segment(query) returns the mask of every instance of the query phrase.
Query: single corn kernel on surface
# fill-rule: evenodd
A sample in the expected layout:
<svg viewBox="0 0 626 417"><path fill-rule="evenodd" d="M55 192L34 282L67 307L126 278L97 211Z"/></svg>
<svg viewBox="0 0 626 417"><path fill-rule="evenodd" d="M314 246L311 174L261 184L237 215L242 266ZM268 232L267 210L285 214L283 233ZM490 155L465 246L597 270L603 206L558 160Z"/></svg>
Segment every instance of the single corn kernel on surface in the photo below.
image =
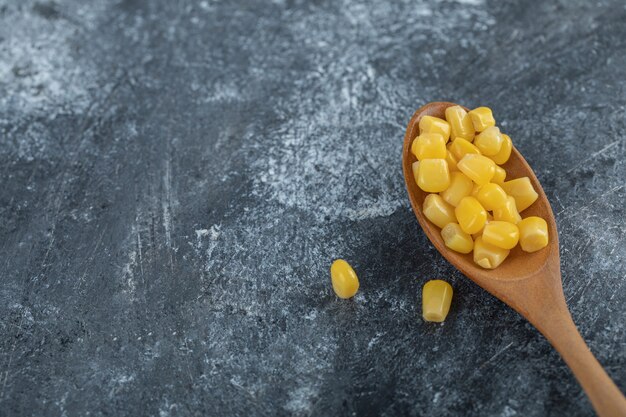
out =
<svg viewBox="0 0 626 417"><path fill-rule="evenodd" d="M549 241L547 222L543 218L532 216L521 220L518 224L520 235L520 247L526 252L535 252L547 246Z"/></svg>
<svg viewBox="0 0 626 417"><path fill-rule="evenodd" d="M471 142L473 139L475 134L473 125L470 117L462 107L458 106L450 106L445 111L445 116L451 128L451 139L454 140L458 138L462 138Z"/></svg>
<svg viewBox="0 0 626 417"><path fill-rule="evenodd" d="M482 235L483 242L485 242L503 249L511 249L515 247L519 240L519 229L515 224L502 221L492 221L485 225Z"/></svg>
<svg viewBox="0 0 626 417"><path fill-rule="evenodd" d="M338 297L345 299L353 297L357 292L359 288L359 280L353 268L343 259L337 259L332 264L330 269L332 286L334 291Z"/></svg>
<svg viewBox="0 0 626 417"><path fill-rule="evenodd" d="M441 196L446 202L455 207L457 206L462 198L470 195L474 185L473 181L461 172L456 171L451 173L450 185L447 189L440 193Z"/></svg>
<svg viewBox="0 0 626 417"><path fill-rule="evenodd" d="M455 223L448 223L440 232L446 246L450 249L460 253L466 254L471 252L473 248L473 238L462 230L459 224Z"/></svg>
<svg viewBox="0 0 626 417"><path fill-rule="evenodd" d="M471 143L464 139L460 138L453 141L453 142L448 145L448 151L455 157L457 161L461 160L466 154L480 154L479 149Z"/></svg>
<svg viewBox="0 0 626 417"><path fill-rule="evenodd" d="M502 168L501 167L496 165L495 168L494 175L491 180L491 182L496 183L494 184L502 185L506 178L506 171Z"/></svg>
<svg viewBox="0 0 626 417"><path fill-rule="evenodd" d="M497 164L501 165L507 162L510 157L512 150L512 141L509 136L505 134L501 134L503 141L499 152L489 157Z"/></svg>
<svg viewBox="0 0 626 417"><path fill-rule="evenodd" d="M483 228L487 219L487 211L482 206L476 198L469 196L463 198L455 209L455 215L460 226L465 233L472 234L477 232Z"/></svg>
<svg viewBox="0 0 626 417"><path fill-rule="evenodd" d="M461 172L462 172L477 184L481 186L490 182L495 173L495 163L490 159L484 156L476 154L467 154L458 162L457 166Z"/></svg>
<svg viewBox="0 0 626 417"><path fill-rule="evenodd" d="M436 117L430 116L423 116L420 121L419 124L420 133L436 133L442 135L446 143L449 139L450 135L450 127L449 123L445 120Z"/></svg>
<svg viewBox="0 0 626 417"><path fill-rule="evenodd" d="M502 136L498 127L493 126L488 128L476 136L474 140L474 145L480 150L481 154L488 156L496 155L500 151L503 141Z"/></svg>
<svg viewBox="0 0 626 417"><path fill-rule="evenodd" d="M534 189L528 177L520 178L504 182L501 186L507 194L514 197L518 212L521 212L527 208L537 200L538 196L537 192Z"/></svg>
<svg viewBox="0 0 626 417"><path fill-rule="evenodd" d="M440 228L442 228L449 223L453 223L457 221L454 211L454 207L445 202L438 194L428 194L424 200L423 207L423 212L426 218Z"/></svg>
<svg viewBox="0 0 626 417"><path fill-rule="evenodd" d="M445 159L447 152L443 136L437 133L424 133L416 137L411 146L411 151L418 160L429 159Z"/></svg>
<svg viewBox="0 0 626 417"><path fill-rule="evenodd" d="M509 255L510 251L490 244L484 241L482 237L478 237L474 242L474 247L473 256L474 262L483 268L488 269L493 269L499 266L506 258Z"/></svg>
<svg viewBox="0 0 626 417"><path fill-rule="evenodd" d="M479 107L472 110L468 113L470 117L475 131L477 132L481 132L490 127L495 126L496 122L493 116L491 109L487 107Z"/></svg>
<svg viewBox="0 0 626 417"><path fill-rule="evenodd" d="M506 204L507 200L507 196L502 187L497 184L492 183L488 183L483 185L478 189L476 197L481 204L486 210L491 211Z"/></svg>
<svg viewBox="0 0 626 417"><path fill-rule="evenodd" d="M430 280L423 286L422 295L422 312L424 320L430 322L443 322L448 314L450 308L453 290L450 284L442 280Z"/></svg>
<svg viewBox="0 0 626 417"><path fill-rule="evenodd" d="M458 161L454 155L448 150L447 149L445 159L448 164L449 172L458 171L458 169L457 165Z"/></svg>
<svg viewBox="0 0 626 417"><path fill-rule="evenodd" d="M522 220L520 215L516 207L515 199L511 196L507 196L507 200L505 204L493 210L493 215L495 220L500 221L505 221L510 223L517 224Z"/></svg>
<svg viewBox="0 0 626 417"><path fill-rule="evenodd" d="M437 193L443 191L449 187L450 183L450 174L445 159L426 159L420 160L417 185L424 191L432 193Z"/></svg>

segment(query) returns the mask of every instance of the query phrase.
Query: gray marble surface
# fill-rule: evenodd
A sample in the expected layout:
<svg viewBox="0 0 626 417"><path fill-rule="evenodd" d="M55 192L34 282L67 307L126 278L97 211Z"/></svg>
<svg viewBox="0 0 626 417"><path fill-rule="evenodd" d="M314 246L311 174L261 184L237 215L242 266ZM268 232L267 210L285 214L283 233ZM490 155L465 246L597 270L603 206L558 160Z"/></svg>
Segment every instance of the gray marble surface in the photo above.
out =
<svg viewBox="0 0 626 417"><path fill-rule="evenodd" d="M488 105L538 174L555 212L560 233L564 290L575 320L591 348L622 390L626 389L625 243L626 9L623 1L298 1L58 1L0 0L0 416L336 416L592 416L593 410L566 366L542 336L513 311L455 271L429 244L410 209L399 164L405 126L415 109L428 101L449 100L469 106ZM456 291L446 324L427 324L420 318L420 286L433 277L449 280ZM352 262L361 279L361 291L352 301L339 301L332 293L327 269L336 256Z"/></svg>

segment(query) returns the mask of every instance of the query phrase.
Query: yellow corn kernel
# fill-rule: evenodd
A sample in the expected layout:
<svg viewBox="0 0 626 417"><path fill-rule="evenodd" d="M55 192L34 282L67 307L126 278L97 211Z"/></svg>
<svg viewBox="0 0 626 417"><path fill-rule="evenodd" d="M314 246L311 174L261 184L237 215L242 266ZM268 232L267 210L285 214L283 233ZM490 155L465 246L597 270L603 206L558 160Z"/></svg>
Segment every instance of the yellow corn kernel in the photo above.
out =
<svg viewBox="0 0 626 417"><path fill-rule="evenodd" d="M519 229L515 224L502 221L492 221L485 225L482 236L484 242L505 249L511 249L515 247L519 240Z"/></svg>
<svg viewBox="0 0 626 417"><path fill-rule="evenodd" d="M497 164L501 165L507 162L511 154L512 150L512 141L509 136L505 134L501 134L503 141L499 152L489 157Z"/></svg>
<svg viewBox="0 0 626 417"><path fill-rule="evenodd" d="M427 133L436 133L442 135L446 143L449 139L450 135L450 127L449 123L445 120L436 117L430 116L423 116L420 120L419 124L420 134Z"/></svg>
<svg viewBox="0 0 626 417"><path fill-rule="evenodd" d="M448 150L447 149L445 159L448 164L448 169L449 167L450 172L457 171L458 171L458 169L457 165L458 161L454 155Z"/></svg>
<svg viewBox="0 0 626 417"><path fill-rule="evenodd" d="M432 280L423 285L422 298L422 313L424 321L433 322L443 322L445 319L449 311L453 292L453 290L450 284L441 280Z"/></svg>
<svg viewBox="0 0 626 417"><path fill-rule="evenodd" d="M502 168L501 167L496 165L495 168L494 175L491 180L491 182L496 183L494 184L502 185L506 178L506 171Z"/></svg>
<svg viewBox="0 0 626 417"><path fill-rule="evenodd" d="M534 216L531 216L520 221L518 225L520 233L520 245L522 249L527 252L534 252L546 247L549 241L548 230L546 221L542 218Z"/></svg>
<svg viewBox="0 0 626 417"><path fill-rule="evenodd" d="M497 184L492 183L488 183L479 187L476 197L481 204L486 210L491 211L505 204L507 200L507 196L503 189Z"/></svg>
<svg viewBox="0 0 626 417"><path fill-rule="evenodd" d="M450 174L445 159L426 159L420 160L417 185L424 191L433 193L437 193L443 191L449 187L450 183Z"/></svg>
<svg viewBox="0 0 626 417"><path fill-rule="evenodd" d="M479 149L471 143L464 139L460 138L455 140L449 145L448 144L448 149L457 160L458 161L463 158L467 154L480 154Z"/></svg>
<svg viewBox="0 0 626 417"><path fill-rule="evenodd" d="M453 207L447 203L437 194L428 194L424 200L423 207L423 212L426 218L440 228L442 228L449 223L454 223L457 221L455 215Z"/></svg>
<svg viewBox="0 0 626 417"><path fill-rule="evenodd" d="M472 234L472 237L474 240L478 238L478 237L482 237L482 232L483 234L484 227L479 231L477 232ZM495 219L493 217L488 211L487 213L487 221L485 222L485 226Z"/></svg>
<svg viewBox="0 0 626 417"><path fill-rule="evenodd" d="M473 127L476 132L481 132L490 127L495 126L495 120L492 113L491 109L487 107L479 107L472 110L468 113L472 121Z"/></svg>
<svg viewBox="0 0 626 417"><path fill-rule="evenodd" d="M416 183L418 183L419 175L419 168L420 162L418 161L414 161L411 166L414 179Z"/></svg>
<svg viewBox="0 0 626 417"><path fill-rule="evenodd" d="M450 106L445 111L445 116L451 128L451 138L453 141L458 138L462 138L470 142L473 141L474 135L475 133L471 118L463 108L459 106Z"/></svg>
<svg viewBox="0 0 626 417"><path fill-rule="evenodd" d="M457 171L458 172L452 172L451 175L450 186L444 191L440 193L441 197L449 204L455 207L457 206L462 198L468 196L471 192L473 187L473 183L471 179L470 179L462 173Z"/></svg>
<svg viewBox="0 0 626 417"><path fill-rule="evenodd" d="M477 197L478 193L479 190L481 186L475 183L474 183L472 191L470 195L473 197Z"/></svg>
<svg viewBox="0 0 626 417"><path fill-rule="evenodd" d="M466 154L457 164L458 169L479 185L483 185L490 182L495 173L495 163L490 159L484 156L476 154Z"/></svg>
<svg viewBox="0 0 626 417"><path fill-rule="evenodd" d="M454 251L466 254L471 252L473 248L473 241L471 236L462 230L459 224L455 223L448 223L440 232L446 246Z"/></svg>
<svg viewBox="0 0 626 417"><path fill-rule="evenodd" d="M493 126L486 129L475 137L474 144L480 151L484 155L490 156L495 155L500 151L503 141L504 141L498 127Z"/></svg>
<svg viewBox="0 0 626 417"><path fill-rule="evenodd" d="M493 210L493 215L496 221L505 221L510 223L517 224L522 220L520 215L516 207L515 199L511 196L507 196L507 200L505 204Z"/></svg>
<svg viewBox="0 0 626 417"><path fill-rule="evenodd" d="M504 182L501 186L507 194L514 197L518 212L522 212L536 201L538 197L537 193L534 189L528 177L520 178ZM461 163L459 161L459 170Z"/></svg>
<svg viewBox="0 0 626 417"><path fill-rule="evenodd" d="M486 269L493 269L499 266L506 258L509 255L510 251L490 244L484 241L482 237L479 237L475 240L474 245L473 258L475 263Z"/></svg>
<svg viewBox="0 0 626 417"><path fill-rule="evenodd" d="M472 234L477 232L483 228L487 219L487 211L482 206L476 198L469 196L463 198L455 209L455 215L460 226L465 233Z"/></svg>
<svg viewBox="0 0 626 417"><path fill-rule="evenodd" d="M353 297L359 289L359 280L353 268L343 259L337 259L332 264L330 269L332 286L334 291L338 297L345 299Z"/></svg>
<svg viewBox="0 0 626 417"><path fill-rule="evenodd" d="M411 147L411 151L418 160L429 159L445 159L447 152L443 136L437 133L423 133L414 139Z"/></svg>

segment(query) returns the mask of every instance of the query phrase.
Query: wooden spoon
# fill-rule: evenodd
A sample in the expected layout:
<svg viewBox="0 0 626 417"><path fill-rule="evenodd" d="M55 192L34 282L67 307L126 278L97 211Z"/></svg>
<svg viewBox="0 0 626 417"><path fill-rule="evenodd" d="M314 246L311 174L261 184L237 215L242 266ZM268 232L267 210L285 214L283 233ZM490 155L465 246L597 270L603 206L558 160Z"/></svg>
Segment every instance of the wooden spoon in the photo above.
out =
<svg viewBox="0 0 626 417"><path fill-rule="evenodd" d="M590 351L573 322L564 297L561 280L558 238L554 216L547 198L540 184L529 165L514 147L510 159L503 167L507 173L507 180L527 176L539 195L538 200L523 212L523 217L540 216L546 220L551 241L546 248L534 253L522 252L518 245L498 268L491 270L484 269L475 264L471 254L464 255L450 250L445 246L438 227L431 223L422 213L422 204L427 194L418 187L414 179L411 166L416 159L410 151L412 141L419 133L418 123L423 116L427 115L444 118L445 109L456 104L445 102L434 102L426 105L415 112L408 125L404 140L402 161L405 180L411 204L419 223L432 243L443 256L466 276L511 307L524 317L540 331L560 354L572 371L588 396L597 414L602 417L626 417L626 399Z"/></svg>

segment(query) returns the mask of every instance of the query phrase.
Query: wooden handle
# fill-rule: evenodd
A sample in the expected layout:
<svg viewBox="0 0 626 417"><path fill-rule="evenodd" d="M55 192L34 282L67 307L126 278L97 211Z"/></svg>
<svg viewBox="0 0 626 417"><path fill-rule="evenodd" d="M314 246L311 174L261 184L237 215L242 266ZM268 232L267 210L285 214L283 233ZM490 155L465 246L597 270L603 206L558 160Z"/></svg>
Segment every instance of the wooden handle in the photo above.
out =
<svg viewBox="0 0 626 417"><path fill-rule="evenodd" d="M603 417L626 417L626 399L591 352L576 327L571 317L560 288L556 294L546 295L546 302L541 309L532 309L525 314L527 318L548 340L560 354L566 363L571 369L589 398L598 416ZM532 314L536 312L540 314Z"/></svg>
<svg viewBox="0 0 626 417"><path fill-rule="evenodd" d="M542 333L560 354L572 371L589 398L599 417L626 417L626 399L591 352L574 324L563 294L558 259L553 259L544 269L526 279L512 282L488 282L484 287L525 317Z"/></svg>
<svg viewBox="0 0 626 417"><path fill-rule="evenodd" d="M545 317L536 326L544 335L561 355L576 377L589 398L597 414L601 417L626 417L626 399L619 389L611 379L592 353L578 331L568 310L559 309L553 312L549 318Z"/></svg>

